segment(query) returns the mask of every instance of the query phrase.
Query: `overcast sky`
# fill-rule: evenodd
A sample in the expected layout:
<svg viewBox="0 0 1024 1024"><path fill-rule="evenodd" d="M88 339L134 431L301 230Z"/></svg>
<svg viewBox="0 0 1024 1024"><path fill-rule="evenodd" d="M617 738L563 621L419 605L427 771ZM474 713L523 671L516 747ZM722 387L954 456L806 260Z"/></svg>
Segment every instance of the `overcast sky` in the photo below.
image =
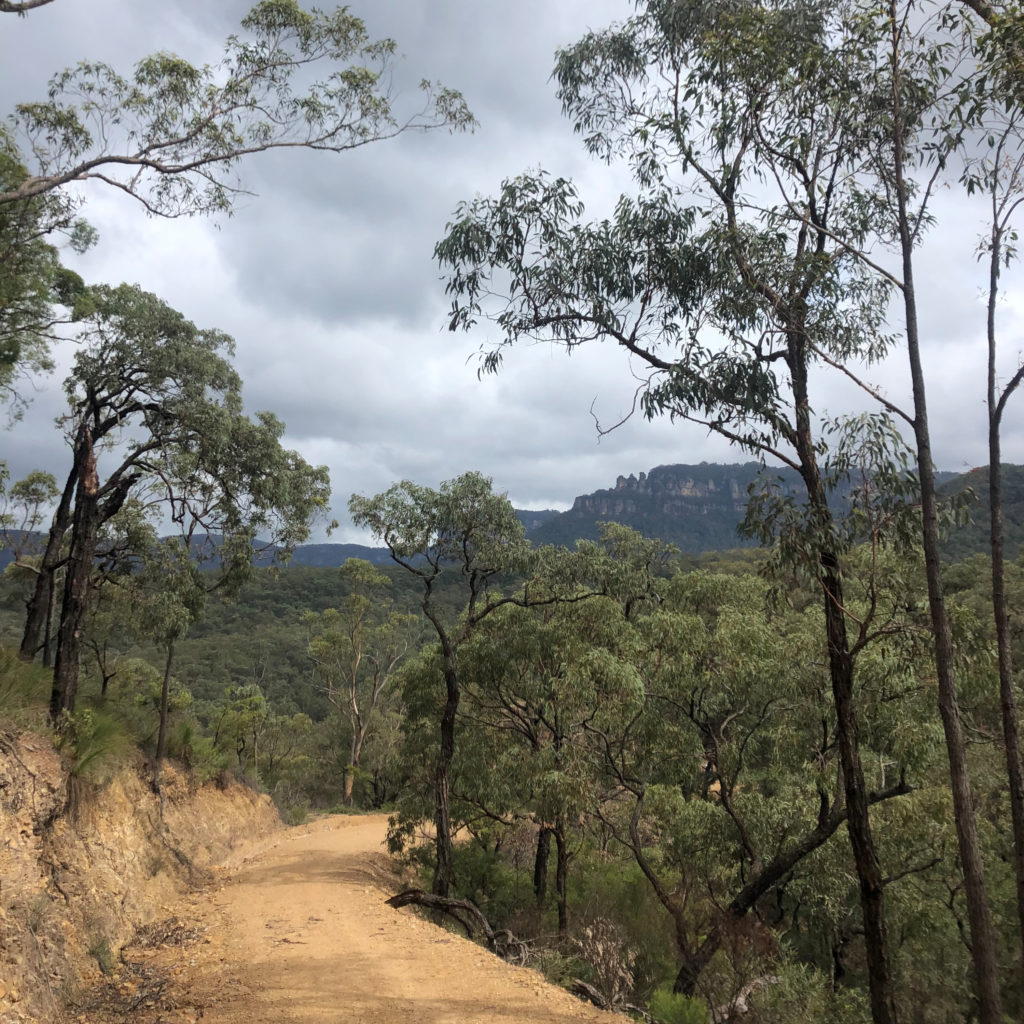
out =
<svg viewBox="0 0 1024 1024"><path fill-rule="evenodd" d="M572 355L540 345L512 352L501 375L478 381L476 352L491 336L484 327L469 335L446 332L447 301L431 252L458 201L495 192L503 178L537 166L579 181L591 214L605 213L629 181L621 173L590 160L561 115L549 77L555 49L631 13L629 0L522 0L517 4L470 0L356 0L351 6L375 36L392 36L404 56L399 80L436 79L463 92L480 125L473 135L410 135L341 155L288 152L253 158L242 167L243 181L257 196L242 198L230 219L149 220L139 206L93 186L84 212L101 234L97 248L72 262L88 281L137 283L168 301L200 326L221 328L235 337L248 408L274 410L288 425L287 444L332 472L334 514L343 524L335 540L363 539L346 524L348 495L374 493L405 477L432 485L472 468L485 472L520 507L568 507L575 495L614 485L615 477L666 463L745 460L744 456L696 427L635 418L610 435L598 437L591 410L606 424L628 412L636 386L629 363L616 351L593 345ZM213 60L249 5L233 0L167 0L159 4L125 0L58 0L24 18L0 17L0 88L5 107L44 96L50 74L81 59L102 59L127 72L139 57L162 48L197 62ZM944 469L960 470L986 462L982 281L970 247L982 215L951 190L919 268L936 461ZM66 474L66 454L52 419L61 408L60 372L35 386L35 399L24 421L6 434L1 452L15 480L34 467ZM1007 366L1021 357L1023 298L1011 290L1002 309ZM901 358L871 372L893 399L907 400ZM1022 417L1013 412L1003 445L1006 461L1024 462ZM829 414L856 407L860 400L839 382L825 382ZM412 89L397 104L417 102Z"/></svg>

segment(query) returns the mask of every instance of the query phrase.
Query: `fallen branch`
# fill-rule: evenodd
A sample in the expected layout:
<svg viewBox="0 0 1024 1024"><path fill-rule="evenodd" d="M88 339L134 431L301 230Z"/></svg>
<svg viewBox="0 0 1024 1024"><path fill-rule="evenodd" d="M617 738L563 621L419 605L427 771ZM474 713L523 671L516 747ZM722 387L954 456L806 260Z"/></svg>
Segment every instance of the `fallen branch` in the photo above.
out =
<svg viewBox="0 0 1024 1024"><path fill-rule="evenodd" d="M600 1009L606 1009L610 1008L610 1002L595 987L580 979L577 978L572 980L569 986L569 991L584 1001L588 1001Z"/></svg>
<svg viewBox="0 0 1024 1024"><path fill-rule="evenodd" d="M468 938L472 938L475 932L481 933L490 947L494 949L495 939L494 932L483 913L470 901L445 897L414 888L399 893L385 901L387 905L397 908L413 905L421 906L444 913L456 920L465 930Z"/></svg>
<svg viewBox="0 0 1024 1024"><path fill-rule="evenodd" d="M506 929L494 930L480 909L471 901L439 896L413 887L395 895L385 901L386 905L396 908L417 905L446 914L454 919L466 932L467 938L472 939L477 932L482 936L491 950L505 959L525 962L526 944L516 938Z"/></svg>
<svg viewBox="0 0 1024 1024"><path fill-rule="evenodd" d="M633 1004L616 1001L610 1001L597 989L592 985L576 977L568 986L568 991L582 1000L591 1003L600 1009L621 1013L628 1013L634 1017L649 1022L653 1019L648 1011Z"/></svg>
<svg viewBox="0 0 1024 1024"><path fill-rule="evenodd" d="M773 975L766 975L752 980L742 987L740 991L729 1003L719 1007L714 1012L714 1020L730 1021L751 1011L750 998L759 988L780 983L783 978Z"/></svg>

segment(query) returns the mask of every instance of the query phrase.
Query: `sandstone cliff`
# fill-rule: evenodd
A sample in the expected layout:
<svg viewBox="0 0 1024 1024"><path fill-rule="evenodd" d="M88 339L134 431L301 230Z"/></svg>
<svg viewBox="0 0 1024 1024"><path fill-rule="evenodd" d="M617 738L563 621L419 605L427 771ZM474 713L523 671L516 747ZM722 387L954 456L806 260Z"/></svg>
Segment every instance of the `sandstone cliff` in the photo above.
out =
<svg viewBox="0 0 1024 1024"><path fill-rule="evenodd" d="M743 465L708 464L660 466L639 475L619 476L614 487L577 497L570 510L547 521L530 534L535 543L553 543L571 546L577 538L596 539L598 521L615 521L627 525L650 537L656 537L690 553L737 548L751 543L736 532L745 514L749 488L762 471L760 464L751 462ZM767 473L782 480L784 489L796 490L799 483L796 473L785 469L768 469Z"/></svg>

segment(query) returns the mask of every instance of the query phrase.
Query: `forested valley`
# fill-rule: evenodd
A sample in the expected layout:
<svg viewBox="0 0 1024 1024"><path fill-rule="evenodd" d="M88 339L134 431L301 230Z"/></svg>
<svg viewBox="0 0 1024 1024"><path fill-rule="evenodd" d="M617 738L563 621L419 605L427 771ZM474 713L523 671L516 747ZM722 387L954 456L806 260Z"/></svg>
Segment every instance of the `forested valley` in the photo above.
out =
<svg viewBox="0 0 1024 1024"><path fill-rule="evenodd" d="M390 851L417 879L390 902L418 908L510 960L534 966L593 1004L664 1024L743 1021L1004 1024L1024 1017L1024 778L1018 731L1024 556L1006 545L1003 463L1021 462L1008 421L1024 374L1004 293L1017 269L1016 222L1024 193L1023 16L1018 4L640 0L610 28L591 30L556 54L552 84L572 129L596 161L616 165L632 183L610 215L589 220L579 186L556 173L534 168L458 206L433 251L450 304L446 328L474 336L481 378L501 373L533 342L570 352L604 343L637 385L631 417L716 435L766 467L746 498L741 550L693 555L613 521L574 545L530 545L520 517L483 466L439 483L406 481L348 500L348 523L389 553L386 564L349 559L339 571L287 566L289 555L332 517L329 473L285 445L285 425L273 412L248 409L231 339L135 284L84 281L73 257L103 243L87 220L89 194L111 189L157 219L226 214L246 192L244 170L261 151L302 149L344 154L407 132L469 131L476 122L461 94L427 80L410 111L391 87L397 44L373 39L351 11L304 10L293 0L261 0L212 66L157 52L125 76L100 62L59 72L43 102L22 102L0 126L0 392L15 419L54 365L62 366L64 463L3 480L3 534L11 555L0 590L0 757L26 729L54 744L68 777L66 799L45 826L96 799L118 765L140 759L158 798L169 761L198 782L235 777L269 793L290 823L324 811L388 810ZM980 339L968 403L986 398L984 500L938 487L928 400L929 343L919 314L944 286L921 271L947 193L983 201L982 241L953 259L980 262L988 284L974 308L958 311ZM964 558L952 530L973 514L987 521L987 551ZM63 0L0 3L0 21L25 15ZM847 413L828 408L833 376L858 398ZM877 381L898 361L906 386ZM253 567L267 549L278 564Z"/></svg>

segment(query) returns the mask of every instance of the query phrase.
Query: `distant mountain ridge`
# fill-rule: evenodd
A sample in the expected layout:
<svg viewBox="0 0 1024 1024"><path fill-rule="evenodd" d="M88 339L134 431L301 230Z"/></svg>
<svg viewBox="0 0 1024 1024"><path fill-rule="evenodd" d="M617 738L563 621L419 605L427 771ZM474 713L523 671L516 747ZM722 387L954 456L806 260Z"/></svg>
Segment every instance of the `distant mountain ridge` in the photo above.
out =
<svg viewBox="0 0 1024 1024"><path fill-rule="evenodd" d="M788 467L763 467L760 463L722 464L703 462L697 465L681 464L658 466L646 473L618 477L615 486L577 497L571 509L550 519L529 534L532 542L570 546L578 539L597 539L599 522L610 521L626 524L646 536L676 545L684 553L693 554L755 546L755 542L738 534L739 527L745 516L750 488L760 477L776 479L783 494L792 495L799 500L804 491L799 473ZM839 512L848 498L849 489L840 489L832 498L832 503ZM956 480L956 473L938 472L940 484Z"/></svg>
<svg viewBox="0 0 1024 1024"><path fill-rule="evenodd" d="M800 479L796 472L786 467L765 470L756 462L734 465L705 463L697 465L662 465L638 475L619 476L614 487L578 496L570 510L550 519L529 534L532 542L570 546L578 539L597 539L597 522L612 521L627 525L648 537L674 544L688 554L750 546L753 542L740 537L736 531L745 514L750 485L764 472L778 479L785 493L799 493Z"/></svg>
<svg viewBox="0 0 1024 1024"><path fill-rule="evenodd" d="M970 488L973 492L975 502L970 508L972 524L952 530L942 543L944 555L952 560L960 560L974 554L989 552L990 511L989 494L989 467L983 466L974 468L949 480L940 481L939 495L948 497ZM1003 463L1001 476L1005 554L1007 558L1016 558L1024 547L1024 466Z"/></svg>
<svg viewBox="0 0 1024 1024"><path fill-rule="evenodd" d="M704 462L697 465L663 465L637 475L619 476L614 486L576 497L570 510L515 510L532 543L572 547L578 539L597 539L599 522L610 521L626 524L644 535L676 545L685 553L694 554L753 546L753 542L738 535L738 527L745 514L750 485L763 474L776 478L784 491L798 496L803 489L797 472L785 467L762 467L759 463L721 464ZM974 523L953 532L944 545L949 556L959 558L987 550L987 466L962 475L946 471L936 474L942 492L948 495L972 487L979 502L973 510ZM289 565L335 568L354 556L380 565L391 561L388 549L364 545L323 543L302 545L295 549ZM1008 556L1013 557L1024 542L1024 466L1003 466ZM274 551L268 550L257 558L255 565L268 566L274 563ZM0 549L0 570L13 560L8 550ZM844 496L838 495L835 502L840 506Z"/></svg>

